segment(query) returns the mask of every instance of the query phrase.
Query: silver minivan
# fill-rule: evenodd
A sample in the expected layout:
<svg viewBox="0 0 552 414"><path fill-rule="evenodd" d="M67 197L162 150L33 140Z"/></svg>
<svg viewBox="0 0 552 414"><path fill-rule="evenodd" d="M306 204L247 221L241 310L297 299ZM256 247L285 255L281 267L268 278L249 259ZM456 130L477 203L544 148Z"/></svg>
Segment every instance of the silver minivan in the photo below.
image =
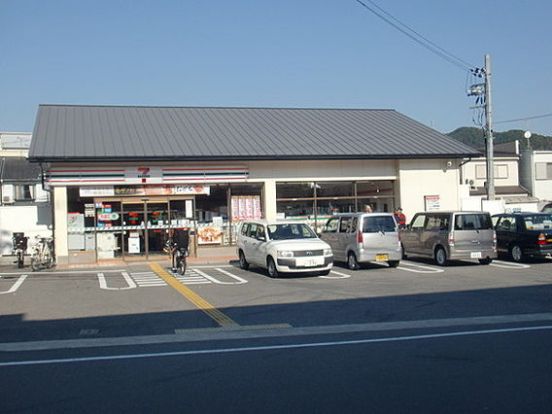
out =
<svg viewBox="0 0 552 414"><path fill-rule="evenodd" d="M389 213L341 213L328 220L320 237L331 246L335 261L346 262L349 269L354 270L358 269L361 263L374 262L385 262L391 267L398 267L401 257L401 246L399 240L398 227L393 215Z"/></svg>
<svg viewBox="0 0 552 414"><path fill-rule="evenodd" d="M452 212L423 212L415 214L412 220L406 228L401 231L400 235L403 252L403 259L407 256L421 256L433 258L438 265L445 266L449 260L477 259L479 263L485 265L491 263L493 259L497 257L496 236L489 213L485 212L470 211Z"/></svg>

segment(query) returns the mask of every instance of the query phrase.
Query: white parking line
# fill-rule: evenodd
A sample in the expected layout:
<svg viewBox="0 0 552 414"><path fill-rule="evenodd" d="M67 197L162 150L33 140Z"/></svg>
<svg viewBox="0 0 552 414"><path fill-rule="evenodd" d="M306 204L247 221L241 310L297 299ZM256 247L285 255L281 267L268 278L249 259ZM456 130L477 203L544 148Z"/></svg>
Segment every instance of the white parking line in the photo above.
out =
<svg viewBox="0 0 552 414"><path fill-rule="evenodd" d="M319 276L319 278L332 279L343 279L352 277L350 276L352 275L343 273L333 270L332 270L329 272L337 275L339 276L328 276L330 275L323 276Z"/></svg>
<svg viewBox="0 0 552 414"><path fill-rule="evenodd" d="M133 289L137 287L136 283L134 281L129 275L127 272L121 272L121 274L125 280L128 285L127 287L115 288L108 287L107 284L106 277L105 279L104 273L97 273L97 274L99 281L100 287L101 289L110 290L124 290Z"/></svg>
<svg viewBox="0 0 552 414"><path fill-rule="evenodd" d="M532 267L529 265L519 263L500 261L501 260L495 260L489 265L501 268L512 269L524 269Z"/></svg>
<svg viewBox="0 0 552 414"><path fill-rule="evenodd" d="M442 269L426 266L420 265L410 262L405 262L403 259L400 266L396 268L398 269L411 272L420 273L441 273L445 271ZM417 270L420 269L422 270Z"/></svg>
<svg viewBox="0 0 552 414"><path fill-rule="evenodd" d="M237 283L224 283L227 284L243 284L248 282L248 281L238 276L231 273L220 268L216 268L214 269L238 281Z"/></svg>
<svg viewBox="0 0 552 414"><path fill-rule="evenodd" d="M28 276L29 275L23 274L25 275L21 275L18 279L12 286L9 290L5 291L1 291L0 294L4 294L13 293L17 290Z"/></svg>
<svg viewBox="0 0 552 414"><path fill-rule="evenodd" d="M196 268L192 269L197 273L202 276L206 279L214 283L224 285L229 285L242 284L247 283L247 280L241 278L237 276L223 270L219 268L214 268L217 270L239 281L237 282L225 282L221 281L214 277L207 274L202 271L201 271Z"/></svg>

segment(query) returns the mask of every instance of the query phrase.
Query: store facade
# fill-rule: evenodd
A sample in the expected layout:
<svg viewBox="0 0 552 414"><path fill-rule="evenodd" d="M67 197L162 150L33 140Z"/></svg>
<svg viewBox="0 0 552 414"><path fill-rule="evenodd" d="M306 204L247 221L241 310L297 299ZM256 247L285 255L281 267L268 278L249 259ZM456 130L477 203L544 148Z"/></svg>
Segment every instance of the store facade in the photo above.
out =
<svg viewBox="0 0 552 414"><path fill-rule="evenodd" d="M198 154L173 154L175 143L166 141L167 149L159 156L152 156L147 148L132 154L122 152L119 158L114 141L127 142L128 127L136 128L136 123L127 123L99 136L89 134L91 127L98 134L105 126L88 123L74 134L64 137L57 135L72 118L60 123L57 128L42 128L46 120L59 119L60 110L66 114L67 107L46 106L47 111L39 110L30 158L41 165L44 172L44 185L53 193L55 249L58 263L89 263L118 258L126 261L152 259L164 254L163 248L171 229L189 228L192 238L192 255L198 250L234 245L237 226L245 219L303 220L320 232L328 218L339 212L362 211L367 204L375 211L393 211L399 204L407 214L426 209L428 197L442 209L458 208L459 160L467 153L474 152L469 148L451 148L447 154L430 157L429 152L420 157L369 156L371 148L360 154L335 154L335 148L320 148L321 154L312 154L312 143L294 144L308 146L308 154L295 153L302 148L278 150L280 144L294 145L288 142L278 142L273 136L260 139L263 130L258 123L225 112L225 125L235 134L222 133L220 124L215 131L225 139L209 136L212 145ZM190 141L190 130L208 129L209 122L202 120L195 124L166 120L175 127L169 134L176 140ZM233 154L233 146L240 146L244 135L249 137L250 145L262 146L261 150L243 149L239 155ZM291 134L285 125L289 117L281 121L283 127L270 118L270 133ZM58 151L55 147L68 139L83 142L82 148L74 144L67 154L67 145ZM110 115L133 107L101 107L102 112ZM81 115L98 107L68 107ZM159 138L150 144L138 139L142 146L158 145L150 151L159 151ZM138 108L147 112L158 114L159 108ZM252 116L245 109L238 111L240 116ZM295 127L297 111L290 112ZM267 151L267 141L275 147ZM177 113L190 108L176 108ZM104 148L108 145L114 147L106 152ZM229 146L228 138L236 139ZM163 131L158 121L155 126ZM257 134L253 140L251 130Z"/></svg>

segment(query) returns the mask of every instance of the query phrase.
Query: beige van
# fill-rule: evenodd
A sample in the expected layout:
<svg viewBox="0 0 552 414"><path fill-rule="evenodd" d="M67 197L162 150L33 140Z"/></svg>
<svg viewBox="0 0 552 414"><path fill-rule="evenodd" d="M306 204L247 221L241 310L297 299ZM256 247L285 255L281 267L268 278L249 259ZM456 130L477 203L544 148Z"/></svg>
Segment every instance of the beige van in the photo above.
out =
<svg viewBox="0 0 552 414"><path fill-rule="evenodd" d="M346 262L349 269L354 270L358 269L361 263L374 262L385 262L391 267L398 267L401 257L401 249L397 224L392 213L343 213L331 218L330 217L320 238L331 246L335 261Z"/></svg>
<svg viewBox="0 0 552 414"><path fill-rule="evenodd" d="M493 259L497 257L496 236L489 213L483 212L425 212L417 213L407 227L399 232L403 251L403 259L407 256L421 256L433 258L438 265L445 266L449 260L477 259L479 263L485 265L491 263Z"/></svg>

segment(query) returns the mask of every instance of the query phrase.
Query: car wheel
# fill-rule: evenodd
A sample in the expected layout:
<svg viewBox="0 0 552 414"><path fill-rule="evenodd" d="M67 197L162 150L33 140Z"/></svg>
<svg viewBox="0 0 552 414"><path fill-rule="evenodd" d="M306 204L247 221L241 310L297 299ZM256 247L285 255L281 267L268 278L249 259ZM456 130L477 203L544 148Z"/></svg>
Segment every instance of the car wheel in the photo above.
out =
<svg viewBox="0 0 552 414"><path fill-rule="evenodd" d="M267 260L267 269L268 275L272 278L277 278L279 277L279 273L277 269L274 261L272 257L269 257Z"/></svg>
<svg viewBox="0 0 552 414"><path fill-rule="evenodd" d="M488 258L484 258L486 259L478 259L480 264L483 265L489 265L492 261L494 259Z"/></svg>
<svg viewBox="0 0 552 414"><path fill-rule="evenodd" d="M360 267L355 254L353 252L349 252L347 260L347 265L350 270L356 270Z"/></svg>
<svg viewBox="0 0 552 414"><path fill-rule="evenodd" d="M510 255L513 261L516 262L521 262L523 259L523 254L522 250L520 246L516 244L517 245L513 245L510 250Z"/></svg>
<svg viewBox="0 0 552 414"><path fill-rule="evenodd" d="M435 256L434 258L436 263L440 266L446 266L448 262L447 255L445 249L442 247L438 247L435 251Z"/></svg>
<svg viewBox="0 0 552 414"><path fill-rule="evenodd" d="M399 260L396 260L392 261L388 261L388 263L389 267L394 268L398 267L400 262Z"/></svg>
<svg viewBox="0 0 552 414"><path fill-rule="evenodd" d="M248 263L242 250L240 250L239 253L239 262L240 268L244 270L248 270L249 266L249 263Z"/></svg>

